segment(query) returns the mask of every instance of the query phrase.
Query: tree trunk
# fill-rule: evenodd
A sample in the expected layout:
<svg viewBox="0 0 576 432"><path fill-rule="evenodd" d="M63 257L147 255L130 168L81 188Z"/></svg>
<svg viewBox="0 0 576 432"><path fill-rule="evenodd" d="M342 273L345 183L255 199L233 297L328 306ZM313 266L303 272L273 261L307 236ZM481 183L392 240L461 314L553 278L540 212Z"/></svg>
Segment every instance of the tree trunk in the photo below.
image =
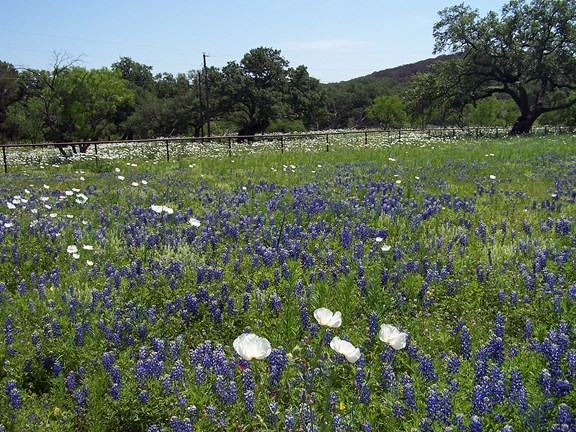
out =
<svg viewBox="0 0 576 432"><path fill-rule="evenodd" d="M527 134L530 132L531 128L534 123L536 119L532 115L525 116L521 115L516 121L508 135L518 135Z"/></svg>

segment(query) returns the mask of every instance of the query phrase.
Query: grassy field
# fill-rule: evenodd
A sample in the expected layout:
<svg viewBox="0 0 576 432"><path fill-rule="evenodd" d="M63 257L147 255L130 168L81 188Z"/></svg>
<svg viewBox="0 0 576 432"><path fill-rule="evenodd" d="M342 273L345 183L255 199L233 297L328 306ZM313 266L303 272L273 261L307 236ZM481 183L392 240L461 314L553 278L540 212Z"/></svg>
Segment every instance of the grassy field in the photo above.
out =
<svg viewBox="0 0 576 432"><path fill-rule="evenodd" d="M365 431L560 431L576 429L576 188L576 136L564 135L494 140L407 142L358 149L345 145L328 152L300 150L182 159L172 162L137 157L76 161L63 164L21 167L0 178L0 431L188 431L192 430ZM271 351L254 348L263 358L243 358L232 342L243 333L253 333L269 341ZM407 335L406 346L392 346L378 337L383 324L391 324ZM330 343L336 337L349 342L361 355L346 357ZM341 312L341 325L316 319L319 307Z"/></svg>

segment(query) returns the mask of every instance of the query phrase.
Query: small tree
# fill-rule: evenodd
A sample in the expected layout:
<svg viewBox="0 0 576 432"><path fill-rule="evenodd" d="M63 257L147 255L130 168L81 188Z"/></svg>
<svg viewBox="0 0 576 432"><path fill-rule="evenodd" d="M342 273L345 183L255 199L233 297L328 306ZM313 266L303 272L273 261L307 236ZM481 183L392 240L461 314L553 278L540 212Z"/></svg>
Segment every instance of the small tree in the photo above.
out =
<svg viewBox="0 0 576 432"><path fill-rule="evenodd" d="M431 71L439 78L435 81L444 91L419 87L415 95L428 103L438 105L449 105L462 110L467 103L499 94L508 96L516 105L520 114L509 133L516 134L527 133L542 114L568 108L576 104L576 98L573 91L576 87L576 0L512 0L502 7L501 17L492 11L481 19L478 12L463 4L447 8L439 12L440 20L434 25L435 53L456 53L460 55L447 62L436 63ZM427 100L417 94L429 96ZM428 79L428 85L435 82Z"/></svg>
<svg viewBox="0 0 576 432"><path fill-rule="evenodd" d="M369 119L377 121L385 128L398 128L403 126L407 120L407 116L402 99L397 95L393 95L391 96L379 96L375 98L372 105L366 109L366 113Z"/></svg>

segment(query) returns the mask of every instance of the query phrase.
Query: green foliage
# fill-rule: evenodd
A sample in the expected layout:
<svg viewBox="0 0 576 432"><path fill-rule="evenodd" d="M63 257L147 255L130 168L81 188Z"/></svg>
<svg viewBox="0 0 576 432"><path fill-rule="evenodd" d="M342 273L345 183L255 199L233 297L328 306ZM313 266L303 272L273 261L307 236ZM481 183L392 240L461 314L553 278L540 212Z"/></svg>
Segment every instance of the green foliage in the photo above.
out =
<svg viewBox="0 0 576 432"><path fill-rule="evenodd" d="M366 113L369 119L376 121L385 128L399 128L405 125L407 120L407 116L402 99L397 94L392 96L379 96L374 99L372 106L366 109Z"/></svg>
<svg viewBox="0 0 576 432"><path fill-rule="evenodd" d="M544 113L568 108L576 104L573 91L576 84L576 3L572 0L534 0L529 2L522 0L513 0L503 6L501 15L491 12L481 19L477 11L463 4L447 8L440 12L440 20L434 25L435 53L446 52L459 54L459 58L434 65L432 74L416 80L412 95L414 112L420 115L430 110L430 104L445 113L446 108L461 112L468 103L495 95L505 95L511 98L517 106L520 114L511 131L515 134L528 132L536 120Z"/></svg>

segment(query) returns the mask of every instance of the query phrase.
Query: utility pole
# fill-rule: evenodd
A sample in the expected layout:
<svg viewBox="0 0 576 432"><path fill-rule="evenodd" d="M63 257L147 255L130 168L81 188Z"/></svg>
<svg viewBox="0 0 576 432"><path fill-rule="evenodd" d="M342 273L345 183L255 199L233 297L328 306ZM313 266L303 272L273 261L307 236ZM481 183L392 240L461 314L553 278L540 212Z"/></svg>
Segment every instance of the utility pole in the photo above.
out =
<svg viewBox="0 0 576 432"><path fill-rule="evenodd" d="M201 73L199 70L198 73L197 90L199 103L200 117L200 122L201 126L197 136L202 137L204 136L204 121L203 123L204 116L203 107L202 86L202 78ZM196 130L195 132L195 137L196 135Z"/></svg>
<svg viewBox="0 0 576 432"><path fill-rule="evenodd" d="M205 86L206 113L207 115L207 134L209 138L211 135L211 123L210 125L211 118L209 102L209 93L208 74L206 62L206 57L209 56L205 53L203 53L203 57Z"/></svg>

